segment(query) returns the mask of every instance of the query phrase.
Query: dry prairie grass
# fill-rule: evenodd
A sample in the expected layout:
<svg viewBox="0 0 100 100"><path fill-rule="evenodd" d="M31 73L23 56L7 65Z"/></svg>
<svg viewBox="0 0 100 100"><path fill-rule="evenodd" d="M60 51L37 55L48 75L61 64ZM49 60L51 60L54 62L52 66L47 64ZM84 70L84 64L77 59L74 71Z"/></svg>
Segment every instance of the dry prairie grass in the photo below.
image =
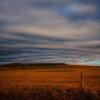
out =
<svg viewBox="0 0 100 100"><path fill-rule="evenodd" d="M81 67L73 66L75 67L71 67L61 68L63 67L52 69L54 68L34 69L20 69L14 70L16 69L10 70L6 70L4 69L0 71L0 100L100 100L100 67ZM83 88L81 88L79 87L80 83L80 72L83 72Z"/></svg>

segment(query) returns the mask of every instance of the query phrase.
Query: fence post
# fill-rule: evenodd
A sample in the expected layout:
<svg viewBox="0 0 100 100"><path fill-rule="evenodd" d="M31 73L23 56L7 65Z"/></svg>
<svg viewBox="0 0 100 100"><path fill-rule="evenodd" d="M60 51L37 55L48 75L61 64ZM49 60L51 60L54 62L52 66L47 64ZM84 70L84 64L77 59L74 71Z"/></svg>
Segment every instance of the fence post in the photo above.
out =
<svg viewBox="0 0 100 100"><path fill-rule="evenodd" d="M80 76L80 85L82 89L83 86L83 73L81 71Z"/></svg>

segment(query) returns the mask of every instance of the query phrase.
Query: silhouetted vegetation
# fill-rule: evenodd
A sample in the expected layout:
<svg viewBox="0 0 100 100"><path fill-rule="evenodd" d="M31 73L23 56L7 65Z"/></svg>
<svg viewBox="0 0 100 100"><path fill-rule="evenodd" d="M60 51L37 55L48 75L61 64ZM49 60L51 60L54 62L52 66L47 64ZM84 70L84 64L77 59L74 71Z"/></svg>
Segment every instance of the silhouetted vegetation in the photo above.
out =
<svg viewBox="0 0 100 100"><path fill-rule="evenodd" d="M10 89L0 90L0 100L100 100L100 91L95 91L88 89L73 88L69 88L53 87L35 87L31 88L14 88Z"/></svg>

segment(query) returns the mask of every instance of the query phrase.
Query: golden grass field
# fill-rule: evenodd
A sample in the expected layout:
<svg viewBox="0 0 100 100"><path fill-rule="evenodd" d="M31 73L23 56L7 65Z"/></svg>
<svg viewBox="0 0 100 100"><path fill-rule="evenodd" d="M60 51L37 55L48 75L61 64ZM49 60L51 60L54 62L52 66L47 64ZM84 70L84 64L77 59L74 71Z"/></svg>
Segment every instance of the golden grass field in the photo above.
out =
<svg viewBox="0 0 100 100"><path fill-rule="evenodd" d="M100 67L86 66L73 66L75 65L68 67L67 66L58 68L52 68L54 67L49 68L45 66L45 68L39 68L31 69L33 68L25 69L21 69L5 70L1 70L0 73L0 97L1 99L0 100L100 100ZM83 74L83 88L80 87L80 75L81 71ZM78 99L74 99L78 96L80 97ZM55 95L53 98L52 96L55 94ZM68 93L69 90L69 95ZM61 96L61 98L59 97ZM61 92L61 95L60 94ZM91 97L88 97L89 96ZM51 99L50 98L51 96Z"/></svg>

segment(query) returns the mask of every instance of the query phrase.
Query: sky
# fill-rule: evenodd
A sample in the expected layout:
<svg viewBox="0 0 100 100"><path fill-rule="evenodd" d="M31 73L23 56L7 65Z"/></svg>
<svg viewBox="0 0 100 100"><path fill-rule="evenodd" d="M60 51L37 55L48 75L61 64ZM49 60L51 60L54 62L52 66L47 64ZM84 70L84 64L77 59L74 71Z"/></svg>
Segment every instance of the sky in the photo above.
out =
<svg viewBox="0 0 100 100"><path fill-rule="evenodd" d="M100 65L100 8L99 3L100 5L100 0L0 0L0 64L11 63L57 63L78 64L85 64Z"/></svg>

